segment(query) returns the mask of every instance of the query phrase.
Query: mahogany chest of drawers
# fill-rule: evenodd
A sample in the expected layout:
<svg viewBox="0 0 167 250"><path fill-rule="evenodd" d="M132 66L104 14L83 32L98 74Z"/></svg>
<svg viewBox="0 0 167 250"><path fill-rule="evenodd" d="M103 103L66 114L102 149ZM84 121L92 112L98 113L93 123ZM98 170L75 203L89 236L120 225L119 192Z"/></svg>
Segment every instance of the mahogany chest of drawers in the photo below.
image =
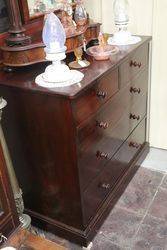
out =
<svg viewBox="0 0 167 250"><path fill-rule="evenodd" d="M37 86L34 82L35 76L44 70L44 65L33 66L11 73L0 73L0 88L1 94L8 101L8 105L4 113L3 126L19 182L23 190L26 210L32 217L33 223L47 230L81 244L86 245L91 240L111 209L113 207L144 158L149 149L146 137L148 110L147 102L148 98L149 47L150 37L143 37L140 43L132 46L121 48L120 52L107 61L93 61L90 67L84 71L85 77L81 83L65 88L47 89Z"/></svg>

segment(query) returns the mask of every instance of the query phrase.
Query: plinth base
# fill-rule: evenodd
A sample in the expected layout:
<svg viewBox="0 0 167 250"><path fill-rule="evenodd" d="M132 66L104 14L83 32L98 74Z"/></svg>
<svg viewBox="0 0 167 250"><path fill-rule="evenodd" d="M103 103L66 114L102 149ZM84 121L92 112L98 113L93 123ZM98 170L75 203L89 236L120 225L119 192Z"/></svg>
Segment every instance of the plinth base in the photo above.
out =
<svg viewBox="0 0 167 250"><path fill-rule="evenodd" d="M83 78L84 76L85 75L80 72L76 70L71 70L71 79L67 80L69 81L55 82L48 82L45 80L44 79L44 73L39 75L40 76L37 76L35 81L36 83L37 84L42 87L49 88L66 87L79 83Z"/></svg>

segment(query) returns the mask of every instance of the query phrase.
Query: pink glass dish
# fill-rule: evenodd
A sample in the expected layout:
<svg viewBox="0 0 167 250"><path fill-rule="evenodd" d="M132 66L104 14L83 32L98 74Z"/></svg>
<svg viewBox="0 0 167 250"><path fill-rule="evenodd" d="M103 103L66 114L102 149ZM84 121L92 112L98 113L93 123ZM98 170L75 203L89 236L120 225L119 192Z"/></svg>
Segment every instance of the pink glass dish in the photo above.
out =
<svg viewBox="0 0 167 250"><path fill-rule="evenodd" d="M97 60L108 60L110 56L115 54L119 52L119 48L117 46L107 45L106 45L102 47L98 45L99 46L94 46L87 49L87 54L92 56Z"/></svg>

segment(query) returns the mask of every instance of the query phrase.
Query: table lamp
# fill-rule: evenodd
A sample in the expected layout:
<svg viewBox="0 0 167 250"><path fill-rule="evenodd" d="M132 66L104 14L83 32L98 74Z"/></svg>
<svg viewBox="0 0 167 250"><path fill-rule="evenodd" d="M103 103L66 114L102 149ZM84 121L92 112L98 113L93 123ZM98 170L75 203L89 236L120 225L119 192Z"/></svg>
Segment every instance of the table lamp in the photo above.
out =
<svg viewBox="0 0 167 250"><path fill-rule="evenodd" d="M35 82L39 85L43 87L51 88L58 87L63 87L72 85L76 83L78 83L83 79L84 75L80 72L76 70L70 70L68 66L63 62L62 62L66 57L65 53L66 49L65 42L66 42L66 38L65 31L59 19L54 13L51 13L47 15L47 16L43 30L43 34L42 34L44 45L45 43L46 60L51 61L52 61L52 64L46 67L45 72L41 74L36 77Z"/></svg>
<svg viewBox="0 0 167 250"><path fill-rule="evenodd" d="M129 5L128 0L115 0L113 5L114 13L114 17L115 25L118 29L118 30L114 35L114 36L109 38L108 43L111 45L124 45L135 44L141 41L141 38L136 36L132 36L130 32L128 31L129 17Z"/></svg>

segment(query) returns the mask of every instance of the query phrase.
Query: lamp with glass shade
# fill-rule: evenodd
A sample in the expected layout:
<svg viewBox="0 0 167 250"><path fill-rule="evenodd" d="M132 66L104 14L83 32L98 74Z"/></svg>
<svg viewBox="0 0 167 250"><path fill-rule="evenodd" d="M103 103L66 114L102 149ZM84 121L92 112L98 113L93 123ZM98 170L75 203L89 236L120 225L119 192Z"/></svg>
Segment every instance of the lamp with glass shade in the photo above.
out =
<svg viewBox="0 0 167 250"><path fill-rule="evenodd" d="M45 72L41 74L36 77L35 82L40 86L49 88L60 87L69 86L79 82L83 79L84 75L80 72L76 70L70 70L68 66L63 62L62 62L66 57L65 53L66 49L67 49L65 45L66 39L65 31L59 19L54 13L51 13L47 15L47 16L43 30L43 34L42 34L44 45L45 43L46 60L51 61L52 61L52 64L46 67Z"/></svg>
<svg viewBox="0 0 167 250"><path fill-rule="evenodd" d="M112 45L124 45L135 44L141 41L141 38L136 36L132 36L131 34L132 33L128 31L129 17L129 5L128 0L114 0L113 8L114 10L114 16L115 26L116 26L118 30L114 35L114 36L109 38L108 43Z"/></svg>

